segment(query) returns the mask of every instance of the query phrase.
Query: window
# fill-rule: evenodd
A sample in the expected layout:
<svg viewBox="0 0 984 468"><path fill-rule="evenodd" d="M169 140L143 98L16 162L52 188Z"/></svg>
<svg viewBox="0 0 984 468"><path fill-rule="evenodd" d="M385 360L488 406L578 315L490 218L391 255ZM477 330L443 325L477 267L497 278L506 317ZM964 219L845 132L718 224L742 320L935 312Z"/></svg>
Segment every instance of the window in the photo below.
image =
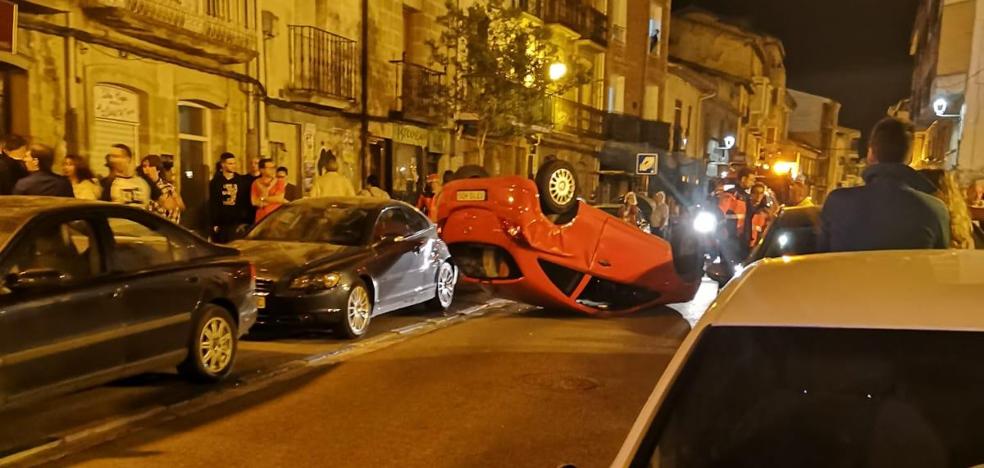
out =
<svg viewBox="0 0 984 468"><path fill-rule="evenodd" d="M158 231L159 226L149 226L126 218L109 218L109 226L114 238L113 261L113 269L117 271L133 271L165 265L175 262L174 250L167 236Z"/></svg>
<svg viewBox="0 0 984 468"><path fill-rule="evenodd" d="M661 51L663 12L662 6L652 3L650 10L650 16L648 28L649 45L650 55L659 56Z"/></svg>
<svg viewBox="0 0 984 468"><path fill-rule="evenodd" d="M625 81L625 77L620 75L612 75L610 79L611 83L608 92L608 111L614 113L624 113Z"/></svg>
<svg viewBox="0 0 984 468"><path fill-rule="evenodd" d="M772 144L776 143L777 137L777 129L774 127L769 127L767 130L767 144Z"/></svg>
<svg viewBox="0 0 984 468"><path fill-rule="evenodd" d="M977 361L984 350L984 332L756 327L710 327L704 330L663 404L633 463L644 466L851 466L864 459L866 466L973 466L984 458L979 432L975 430L984 411L984 370Z"/></svg>
<svg viewBox="0 0 984 468"><path fill-rule="evenodd" d="M43 269L56 271L67 276L72 280L80 280L90 278L102 272L102 264L97 239L89 222L79 220L58 224L52 224L35 229L22 238L9 260L2 268L3 275L22 273L26 271Z"/></svg>
<svg viewBox="0 0 984 468"><path fill-rule="evenodd" d="M409 220L406 213L402 210L394 208L385 211L380 215L375 228L374 240L381 240L388 237L405 237L413 234L409 225Z"/></svg>
<svg viewBox="0 0 984 468"><path fill-rule="evenodd" d="M404 216L406 216L410 230L414 233L418 233L431 227L430 221L417 212L406 209L400 209L405 211Z"/></svg>

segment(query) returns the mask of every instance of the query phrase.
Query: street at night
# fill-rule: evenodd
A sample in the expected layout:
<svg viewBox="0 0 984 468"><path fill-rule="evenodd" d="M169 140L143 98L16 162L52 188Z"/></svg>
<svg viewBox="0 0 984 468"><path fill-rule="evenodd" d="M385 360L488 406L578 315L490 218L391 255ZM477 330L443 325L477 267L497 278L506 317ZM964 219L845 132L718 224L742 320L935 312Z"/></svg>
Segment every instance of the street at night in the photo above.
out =
<svg viewBox="0 0 984 468"><path fill-rule="evenodd" d="M935 468L984 466L984 366L984 253L984 48L984 0L204 0L0 0L0 467L596 467L630 468L793 467Z"/></svg>

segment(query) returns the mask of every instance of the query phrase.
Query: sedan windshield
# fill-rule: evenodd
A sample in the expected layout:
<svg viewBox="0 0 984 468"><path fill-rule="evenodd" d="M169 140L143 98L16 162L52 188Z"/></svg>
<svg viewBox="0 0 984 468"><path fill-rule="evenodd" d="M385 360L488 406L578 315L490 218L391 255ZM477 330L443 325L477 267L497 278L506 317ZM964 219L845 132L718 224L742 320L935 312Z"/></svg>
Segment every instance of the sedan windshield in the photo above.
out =
<svg viewBox="0 0 984 468"><path fill-rule="evenodd" d="M650 433L642 456L656 466L972 466L984 462L984 453L979 426L984 414L984 370L979 361L984 352L984 333L964 332L730 327L712 327L706 330L664 405Z"/></svg>
<svg viewBox="0 0 984 468"><path fill-rule="evenodd" d="M348 206L332 206L300 204L286 206L274 212L264 220L246 237L250 240L327 243L350 246L361 245L365 241L372 222L371 214L367 209Z"/></svg>

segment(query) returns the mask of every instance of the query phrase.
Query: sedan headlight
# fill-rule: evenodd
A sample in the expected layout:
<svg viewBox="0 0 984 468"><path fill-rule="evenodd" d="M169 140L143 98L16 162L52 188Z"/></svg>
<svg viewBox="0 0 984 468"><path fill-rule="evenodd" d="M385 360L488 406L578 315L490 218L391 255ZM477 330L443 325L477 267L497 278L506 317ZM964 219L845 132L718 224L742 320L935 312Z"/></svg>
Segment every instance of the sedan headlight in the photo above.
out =
<svg viewBox="0 0 984 468"><path fill-rule="evenodd" d="M713 233L717 227L717 218L712 214L706 211L700 211L693 220L693 227L696 232L702 234L706 234Z"/></svg>
<svg viewBox="0 0 984 468"><path fill-rule="evenodd" d="M341 274L334 272L329 273L317 273L301 275L293 279L290 285L290 289L295 290L307 290L312 289L325 290L333 288L338 285L341 279Z"/></svg>

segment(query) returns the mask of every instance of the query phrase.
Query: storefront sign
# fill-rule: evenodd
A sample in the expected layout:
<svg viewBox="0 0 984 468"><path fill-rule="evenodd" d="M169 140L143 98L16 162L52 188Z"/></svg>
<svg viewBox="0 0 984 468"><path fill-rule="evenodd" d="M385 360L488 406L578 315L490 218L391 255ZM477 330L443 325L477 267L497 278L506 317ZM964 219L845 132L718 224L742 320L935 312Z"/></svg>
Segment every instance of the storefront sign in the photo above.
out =
<svg viewBox="0 0 984 468"><path fill-rule="evenodd" d="M449 134L445 131L436 130L431 132L430 131L428 148L430 153L435 153L444 154L448 152L449 140Z"/></svg>
<svg viewBox="0 0 984 468"><path fill-rule="evenodd" d="M428 130L419 127L408 125L396 125L393 134L393 141L399 143L426 148L428 146L429 134Z"/></svg>
<svg viewBox="0 0 984 468"><path fill-rule="evenodd" d="M4 0L0 0L0 51L12 53L16 53L17 49L17 30L18 6L10 1Z"/></svg>

